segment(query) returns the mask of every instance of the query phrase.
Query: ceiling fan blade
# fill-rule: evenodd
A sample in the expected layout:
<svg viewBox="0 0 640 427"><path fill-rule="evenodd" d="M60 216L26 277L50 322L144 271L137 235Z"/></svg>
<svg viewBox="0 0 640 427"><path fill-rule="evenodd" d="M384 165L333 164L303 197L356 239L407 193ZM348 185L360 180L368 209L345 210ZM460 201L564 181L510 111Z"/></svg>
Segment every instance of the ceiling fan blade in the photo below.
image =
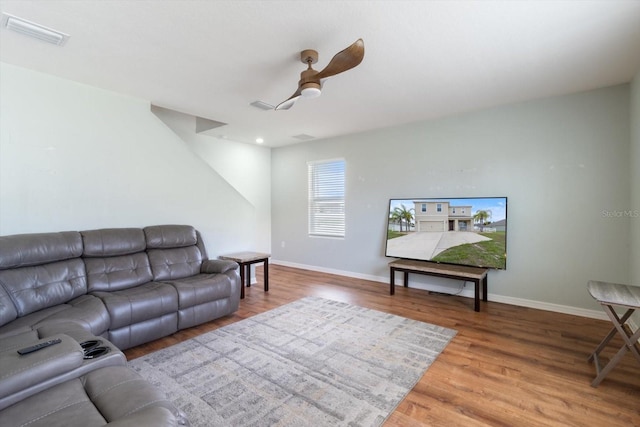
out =
<svg viewBox="0 0 640 427"><path fill-rule="evenodd" d="M286 100L282 102L275 107L275 110L286 110L290 109L301 95L301 87L298 87L298 88L294 94Z"/></svg>
<svg viewBox="0 0 640 427"><path fill-rule="evenodd" d="M359 39L351 45L334 56L326 67L315 75L314 77L318 79L323 79L343 72L353 68L360 64L364 56L364 43L362 39Z"/></svg>

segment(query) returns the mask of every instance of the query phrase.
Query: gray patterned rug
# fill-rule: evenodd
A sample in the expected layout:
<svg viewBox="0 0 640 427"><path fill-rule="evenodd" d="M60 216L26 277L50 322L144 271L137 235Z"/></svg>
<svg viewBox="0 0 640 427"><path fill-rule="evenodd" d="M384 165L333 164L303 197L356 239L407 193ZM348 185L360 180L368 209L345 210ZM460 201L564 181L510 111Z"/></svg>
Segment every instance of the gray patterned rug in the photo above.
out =
<svg viewBox="0 0 640 427"><path fill-rule="evenodd" d="M357 306L316 297L308 297L207 333L198 337L130 361L129 365L147 379L164 390L172 401L187 414L193 426L380 426L419 380L430 365L455 335L457 331Z"/></svg>

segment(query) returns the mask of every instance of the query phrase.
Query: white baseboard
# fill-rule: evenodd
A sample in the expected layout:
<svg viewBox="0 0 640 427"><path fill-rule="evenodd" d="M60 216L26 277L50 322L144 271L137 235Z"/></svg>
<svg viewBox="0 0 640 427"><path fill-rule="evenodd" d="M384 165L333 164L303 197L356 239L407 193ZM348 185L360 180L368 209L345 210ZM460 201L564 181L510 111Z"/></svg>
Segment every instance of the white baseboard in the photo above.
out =
<svg viewBox="0 0 640 427"><path fill-rule="evenodd" d="M506 296L488 293L487 298L490 301L531 308L590 318L605 320L609 320L607 316L603 311L593 310L538 301ZM383 277L346 271L284 261L272 259L269 263L290 267L361 279L384 283L388 285L389 281L389 277ZM434 285L426 285L424 289L438 292L451 293L451 288ZM474 292L471 288L463 289L457 295L470 298L474 298ZM627 322L634 332L640 327L632 318ZM403 284L397 281L396 284Z"/></svg>
<svg viewBox="0 0 640 427"><path fill-rule="evenodd" d="M593 310L544 302L488 293L487 298L490 301L525 307L579 316L604 320L609 320L604 311ZM389 277L383 277L352 272L308 265L276 260L270 260L272 264L332 274L384 283L388 285L389 281ZM451 293L451 287L446 287L434 285L426 285L423 289L438 292ZM470 298L474 298L474 290L470 287L465 287L457 295ZM633 322L629 322L634 330L639 326ZM401 281L395 283L402 285Z"/></svg>

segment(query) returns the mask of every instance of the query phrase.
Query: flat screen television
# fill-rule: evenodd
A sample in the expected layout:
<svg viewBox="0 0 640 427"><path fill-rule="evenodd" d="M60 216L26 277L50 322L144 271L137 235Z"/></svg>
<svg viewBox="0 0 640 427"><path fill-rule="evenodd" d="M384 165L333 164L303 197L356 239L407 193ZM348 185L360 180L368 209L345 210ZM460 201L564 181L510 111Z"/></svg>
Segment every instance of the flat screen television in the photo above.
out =
<svg viewBox="0 0 640 427"><path fill-rule="evenodd" d="M507 197L474 197L470 198L430 198L390 199L389 203L385 255L390 257L496 269L506 269L507 252L506 248L507 222Z"/></svg>

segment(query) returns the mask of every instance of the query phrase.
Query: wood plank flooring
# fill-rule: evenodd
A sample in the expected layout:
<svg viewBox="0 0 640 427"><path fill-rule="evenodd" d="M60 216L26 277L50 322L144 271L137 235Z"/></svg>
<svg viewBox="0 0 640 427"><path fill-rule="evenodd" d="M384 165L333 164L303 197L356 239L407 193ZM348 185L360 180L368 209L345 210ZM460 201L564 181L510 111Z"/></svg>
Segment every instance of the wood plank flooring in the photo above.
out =
<svg viewBox="0 0 640 427"><path fill-rule="evenodd" d="M262 288L262 267L258 268L258 284L246 289L246 297L235 314L126 351L126 356L131 359L307 296L316 296L337 300L455 329L459 332L386 422L384 426L519 426L640 426L640 364L628 353L622 361L596 389L589 385L595 376L595 367L586 359L612 326L610 322L491 302L482 303L480 312L473 312L473 299L462 297L431 294L423 290L398 287L394 296L390 296L387 284L274 265L270 265L270 290L266 294ZM602 354L604 360L612 357L622 344L622 339L617 336Z"/></svg>

